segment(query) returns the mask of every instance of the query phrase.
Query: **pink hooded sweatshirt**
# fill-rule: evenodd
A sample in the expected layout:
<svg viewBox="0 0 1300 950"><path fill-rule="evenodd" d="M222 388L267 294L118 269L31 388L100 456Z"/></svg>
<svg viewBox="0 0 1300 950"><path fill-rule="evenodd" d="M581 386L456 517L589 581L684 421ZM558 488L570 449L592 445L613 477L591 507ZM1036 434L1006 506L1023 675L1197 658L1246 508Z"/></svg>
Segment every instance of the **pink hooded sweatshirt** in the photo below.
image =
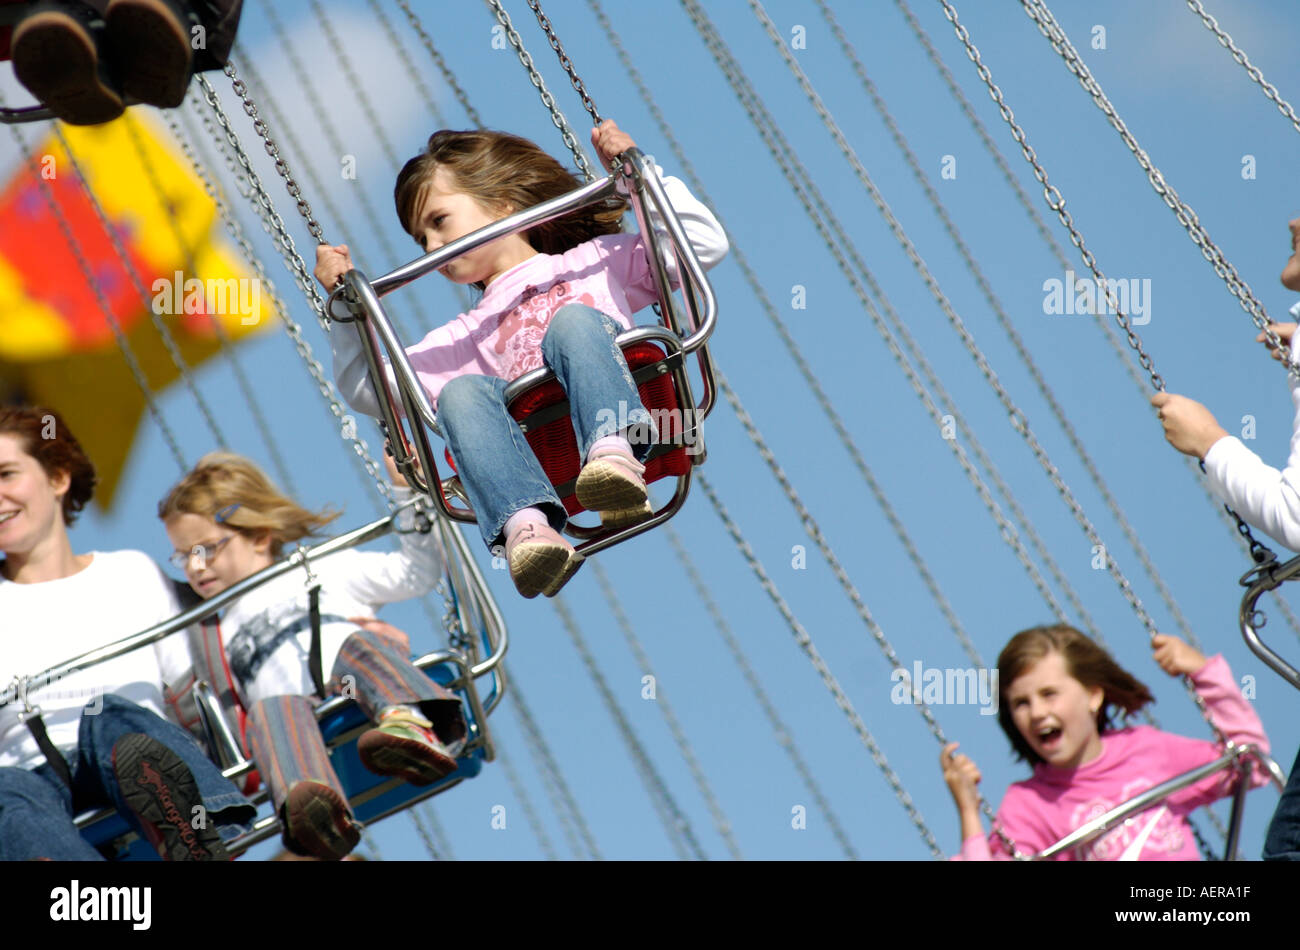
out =
<svg viewBox="0 0 1300 950"><path fill-rule="evenodd" d="M1096 759L1071 770L1038 763L1031 778L1011 785L998 811L996 823L1024 855L1034 854L1050 846L1089 821L1147 789L1222 755L1217 743L1174 735L1146 726L1134 726L1101 735L1103 751ZM1195 809L1232 794L1234 771L1226 770L1208 776L1142 812L1083 847L1057 854L1057 860L1201 860L1187 817ZM1217 654L1190 678L1225 737L1239 744L1255 744L1265 753L1269 745L1259 717L1241 693L1225 660ZM980 834L966 839L956 860L1005 860L1011 857L999 836ZM1257 767L1252 773L1252 788L1267 783L1267 775Z"/></svg>

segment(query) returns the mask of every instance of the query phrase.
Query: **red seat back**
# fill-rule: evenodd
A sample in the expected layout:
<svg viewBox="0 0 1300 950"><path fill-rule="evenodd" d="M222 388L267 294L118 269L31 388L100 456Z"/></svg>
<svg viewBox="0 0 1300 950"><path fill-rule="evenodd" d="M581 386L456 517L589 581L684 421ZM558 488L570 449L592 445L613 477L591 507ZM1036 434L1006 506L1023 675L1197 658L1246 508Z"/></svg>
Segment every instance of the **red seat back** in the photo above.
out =
<svg viewBox="0 0 1300 950"><path fill-rule="evenodd" d="M558 488L568 487L568 492L562 495L562 502L570 516L583 510L571 488L582 466L571 418L567 414L526 432L526 438L552 484ZM682 414L671 374L654 375L638 386L640 399L654 421L660 443L680 438L682 430ZM525 421L530 415L564 400L566 396L558 381L552 380L530 390L517 399L509 411L516 420ZM678 446L646 463L646 484L665 477L682 475L689 471L691 463L685 446ZM644 342L627 346L623 352L631 371L664 359L664 351L654 343ZM456 468L448 450L447 459Z"/></svg>

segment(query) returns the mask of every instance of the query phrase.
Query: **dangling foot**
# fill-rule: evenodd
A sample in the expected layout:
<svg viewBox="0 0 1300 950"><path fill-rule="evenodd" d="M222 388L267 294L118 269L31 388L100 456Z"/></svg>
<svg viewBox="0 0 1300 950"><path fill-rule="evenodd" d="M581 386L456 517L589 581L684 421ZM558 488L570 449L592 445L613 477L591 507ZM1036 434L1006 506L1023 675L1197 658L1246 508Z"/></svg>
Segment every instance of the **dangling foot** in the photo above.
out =
<svg viewBox="0 0 1300 950"><path fill-rule="evenodd" d="M183 102L189 83L193 58L190 33L190 16L184 5L177 0L109 0L106 16L108 37L121 77L123 93L138 101L164 108L177 107Z"/></svg>
<svg viewBox="0 0 1300 950"><path fill-rule="evenodd" d="M213 822L204 820L199 828L192 827L194 815L202 813L202 800L192 773L178 755L161 742L142 733L130 733L119 739L112 748L113 770L128 806L139 820L147 839L165 861L221 861L230 859Z"/></svg>
<svg viewBox="0 0 1300 950"><path fill-rule="evenodd" d="M653 514L644 478L645 466L636 460L628 449L612 448L597 449L583 467L576 482L575 491L579 502L586 509L599 512L603 528L621 528L645 520Z"/></svg>
<svg viewBox="0 0 1300 950"><path fill-rule="evenodd" d="M112 121L124 112L123 98L113 84L108 62L102 54L100 42L104 36L105 24L96 11L85 4L68 0L45 0L21 21L13 31L11 56L15 74L21 83L59 118L72 125L91 125Z"/></svg>
<svg viewBox="0 0 1300 950"><path fill-rule="evenodd" d="M374 774L399 777L413 785L426 786L457 770L457 762L433 732L431 723L408 707L390 707L381 712L378 726L365 732L358 741L358 753L363 765Z"/></svg>
<svg viewBox="0 0 1300 950"><path fill-rule="evenodd" d="M581 566L583 560L568 542L548 525L526 522L515 530L506 540L506 556L516 588L523 597L531 599L541 593L552 598Z"/></svg>
<svg viewBox="0 0 1300 950"><path fill-rule="evenodd" d="M351 816L347 803L335 789L324 783L309 781L300 781L292 784L282 809L283 839L288 850L325 860L340 860L356 847L360 839L360 829Z"/></svg>

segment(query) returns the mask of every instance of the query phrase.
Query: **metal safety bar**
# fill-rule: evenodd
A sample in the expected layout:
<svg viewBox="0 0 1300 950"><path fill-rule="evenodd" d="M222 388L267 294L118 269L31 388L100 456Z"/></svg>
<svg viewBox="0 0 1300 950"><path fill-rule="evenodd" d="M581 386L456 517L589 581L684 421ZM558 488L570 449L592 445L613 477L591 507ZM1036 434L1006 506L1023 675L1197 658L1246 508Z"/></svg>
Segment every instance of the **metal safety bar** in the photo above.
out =
<svg viewBox="0 0 1300 950"><path fill-rule="evenodd" d="M56 680L156 642L212 615L243 595L284 574L301 569L307 563L378 538L391 531L398 514L419 502L418 496L398 506L390 515L311 547L300 547L288 557L254 574L201 604L146 630L87 652L26 679L24 683L12 685L0 691L0 706L20 700L23 692L31 693ZM483 616L491 621L482 628L482 635L490 656L469 670L472 679L494 670L504 655L507 645L507 632L499 611L488 609ZM459 543L453 541L461 567L467 572L461 583L471 588L477 586L481 606L492 601L481 576L461 537ZM450 533L459 536L458 531L444 532L444 541Z"/></svg>
<svg viewBox="0 0 1300 950"><path fill-rule="evenodd" d="M1239 621L1242 634L1249 648L1267 665L1294 687L1300 690L1300 670L1290 664L1261 640L1256 630L1265 625L1266 617L1256 609L1257 600L1266 592L1276 589L1284 582L1300 575L1300 555L1280 565L1271 562L1248 572L1241 578L1240 584L1247 588L1239 608Z"/></svg>
<svg viewBox="0 0 1300 950"><path fill-rule="evenodd" d="M447 493L460 494L456 478L440 479L438 464L425 427L440 435L435 411L379 298L441 267L452 259L508 234L514 233L618 194L619 171L610 176L481 228L372 281L356 268L345 273L327 301L326 312L335 322L355 323L379 405L382 425L387 432L397 467L414 487L428 495L445 518L468 523L476 520L474 511L450 504ZM717 322L717 300L681 223L668 200L651 161L636 148L621 155L622 176L629 184L627 196L639 222L666 326L637 327L616 337L620 347L651 340L666 347L667 358L642 375L672 372L683 415L683 442L691 447L694 464L704 461L703 443L697 428L713 408L716 385L713 365L706 344ZM679 477L674 497L648 520L614 531L570 525L570 532L585 541L576 549L585 556L660 525L680 509L689 490L689 471ZM648 200L666 226L684 308L679 307L666 261L647 212ZM512 381L505 390L507 405L535 386L556 378L543 366ZM686 356L697 355L703 384L701 400L696 401L686 367Z"/></svg>
<svg viewBox="0 0 1300 950"><path fill-rule="evenodd" d="M1079 847L1104 834L1130 817L1149 808L1173 794L1218 771L1230 768L1238 769L1238 784L1234 793L1232 813L1224 860L1235 860L1246 791L1249 791L1249 776L1254 764L1260 764L1279 788L1285 787L1285 777L1276 763L1253 745L1231 746L1217 759L1176 776L1145 791L1087 822L1054 844L1033 856L1030 860L1048 860L1065 851Z"/></svg>

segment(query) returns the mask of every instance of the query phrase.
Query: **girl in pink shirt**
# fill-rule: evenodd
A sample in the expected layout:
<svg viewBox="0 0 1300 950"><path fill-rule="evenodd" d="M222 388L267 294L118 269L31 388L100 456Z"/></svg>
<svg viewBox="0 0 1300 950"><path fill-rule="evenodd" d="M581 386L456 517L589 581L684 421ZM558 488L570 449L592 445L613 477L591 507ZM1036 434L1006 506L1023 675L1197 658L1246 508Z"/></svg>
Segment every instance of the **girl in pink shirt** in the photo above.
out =
<svg viewBox="0 0 1300 950"><path fill-rule="evenodd" d="M651 515L642 464L657 435L614 337L635 325L632 315L657 299L643 238L620 232L625 202L616 199L610 206L583 209L463 254L439 270L450 281L479 287L483 295L472 309L433 331L407 351L415 372L437 406L438 419L488 548L498 554L502 542L514 584L523 596L555 595L582 563L571 544L559 534L567 521L564 506L507 408L503 393L508 382L543 364L553 371L568 396L573 424L584 463L574 488L579 502L609 525L628 525ZM442 132L432 135L424 152L406 164L398 178L394 196L401 223L427 253L493 222L577 188L576 177L534 143L499 131ZM672 177L663 186L703 267L713 266L727 251L726 237L714 216ZM359 411L380 415L357 334L347 329L330 335L340 393ZM346 246L318 248L315 275L328 289L352 266ZM592 132L593 143L607 164L635 143L608 119Z"/></svg>
<svg viewBox="0 0 1300 950"><path fill-rule="evenodd" d="M1030 629L1015 635L999 655L998 672L1002 686L998 720L1018 756L1034 765L1033 777L1011 785L997 813L994 833L985 838L976 788L981 774L969 756L954 754L957 743L947 745L940 756L944 775L961 817L963 844L958 860L1006 859L1013 856L1003 834L1023 856L1040 852L1092 819L1152 787L1223 755L1217 743L1167 734L1149 726L1113 727L1110 716L1116 708L1130 716L1154 699L1148 689L1084 634L1064 624ZM1234 793L1237 773L1227 770L1215 773L1175 793L1091 842L1056 856L1060 860L1200 860L1187 815L1195 809ZM1152 640L1155 660L1170 675L1187 674L1225 738L1238 745L1254 744L1265 754L1269 747L1260 720L1238 688L1221 654L1209 659L1177 637L1156 634ZM1252 772L1252 785L1264 784L1268 776L1259 768Z"/></svg>

